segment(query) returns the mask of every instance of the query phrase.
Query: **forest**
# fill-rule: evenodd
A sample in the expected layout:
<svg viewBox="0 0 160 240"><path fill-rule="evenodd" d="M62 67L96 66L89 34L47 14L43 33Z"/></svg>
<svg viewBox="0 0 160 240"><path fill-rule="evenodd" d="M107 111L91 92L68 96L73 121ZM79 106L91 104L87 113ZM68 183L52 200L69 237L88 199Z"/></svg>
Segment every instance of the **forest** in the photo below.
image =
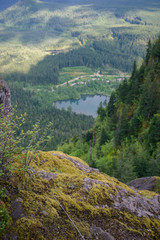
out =
<svg viewBox="0 0 160 240"><path fill-rule="evenodd" d="M16 114L14 114L20 116L26 113L25 122L22 128L24 131L32 129L33 125L40 121L41 134L43 133L51 121L53 126L50 130L50 135L52 138L50 142L46 145L41 147L45 150L56 149L57 145L64 142L65 140L70 138L74 135L81 135L85 131L93 126L94 121L93 117L80 114L76 114L69 110L61 110L57 109L54 105L47 104L47 102L43 99L37 99L34 93L30 91L25 91L19 87L14 88L14 85L11 92L12 96L12 105L15 106L15 110Z"/></svg>
<svg viewBox="0 0 160 240"><path fill-rule="evenodd" d="M97 167L102 171L126 183L138 177L151 176L160 176L160 37L152 42L148 42L147 52L143 64L138 68L135 60L131 76L129 80L124 80L119 86L111 95L109 103L105 107L101 104L98 109L98 116L93 128L88 131L81 139L77 138L73 138L72 141L66 143L62 146L59 146L59 149L69 154L83 158L93 167Z"/></svg>

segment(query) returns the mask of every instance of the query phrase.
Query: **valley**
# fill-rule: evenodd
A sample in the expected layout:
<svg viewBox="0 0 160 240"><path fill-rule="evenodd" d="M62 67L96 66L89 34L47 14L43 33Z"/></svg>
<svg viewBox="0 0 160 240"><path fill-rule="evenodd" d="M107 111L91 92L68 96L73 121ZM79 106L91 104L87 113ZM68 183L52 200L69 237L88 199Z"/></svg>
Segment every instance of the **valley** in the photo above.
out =
<svg viewBox="0 0 160 240"><path fill-rule="evenodd" d="M57 109L53 102L72 99L76 100L85 95L97 95L110 96L124 79L128 79L131 74L133 64L136 59L137 65L141 66L146 50L148 41L157 37L159 33L160 4L158 0L150 1L135 1L119 0L110 1L80 0L76 1L66 0L61 1L51 0L32 0L12 1L8 0L2 3L0 11L0 74L7 82L11 90L12 104L17 106L18 114L27 112L26 129L40 119L45 119L41 125L42 129L50 120L56 123L53 135L56 140L49 145L56 148L58 144L68 140L70 136L76 135L92 127L94 122L93 118L82 115L77 116L71 111ZM77 127L66 126L65 117L73 126L72 122L80 122ZM63 119L59 125L56 118Z"/></svg>

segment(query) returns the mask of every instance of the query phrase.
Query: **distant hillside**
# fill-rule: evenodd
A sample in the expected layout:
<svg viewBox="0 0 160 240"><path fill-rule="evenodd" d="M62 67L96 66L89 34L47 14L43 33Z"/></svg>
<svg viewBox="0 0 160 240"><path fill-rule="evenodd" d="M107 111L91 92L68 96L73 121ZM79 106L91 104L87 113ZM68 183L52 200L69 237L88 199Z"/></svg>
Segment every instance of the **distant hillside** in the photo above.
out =
<svg viewBox="0 0 160 240"><path fill-rule="evenodd" d="M160 22L159 24L160 9L160 5L159 1L130 1L126 0L120 1L106 1L102 0L98 1L93 0L83 1L46 1L24 0L18 2L13 6L0 13L0 38L2 57L0 61L1 68L1 72L22 72L28 73L31 67L35 65L54 50L65 50L74 49L88 44L92 44L96 41L103 41L109 45L111 40L114 45L121 44L117 48L124 53L124 58L127 64L129 60L128 55L133 59L137 58L142 59L144 55L146 44L149 39L155 37L159 32ZM113 52L112 56L118 57L117 49L113 48ZM5 5L9 6L8 0ZM122 62L119 59L119 64Z"/></svg>
<svg viewBox="0 0 160 240"><path fill-rule="evenodd" d="M116 177L122 181L127 182L137 177L151 176L154 175L160 176L160 96L160 37L152 43L149 40L146 57L140 68L137 68L136 61L134 64L130 81L124 80L116 91L112 93L108 105L105 107L101 104L98 110L98 117L93 129L89 131L84 135L83 140L76 140L69 144L66 144L62 147L59 148L69 154L82 157L88 161L91 165L99 168L99 169Z"/></svg>

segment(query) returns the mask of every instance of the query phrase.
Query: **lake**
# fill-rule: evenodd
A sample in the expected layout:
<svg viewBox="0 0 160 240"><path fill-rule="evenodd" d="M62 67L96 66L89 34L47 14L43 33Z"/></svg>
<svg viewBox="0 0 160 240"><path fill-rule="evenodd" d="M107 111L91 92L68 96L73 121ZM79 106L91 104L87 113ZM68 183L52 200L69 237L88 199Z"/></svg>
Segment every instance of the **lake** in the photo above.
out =
<svg viewBox="0 0 160 240"><path fill-rule="evenodd" d="M81 98L77 100L70 99L72 100L58 101L54 102L57 108L62 109L63 107L66 111L68 108L69 107L71 107L73 112L75 112L79 114L81 113L87 115L93 115L91 116L96 117L97 115L97 110L99 106L100 102L102 102L103 103L106 99L107 103L109 101L109 97L101 95L97 95L91 96L87 95L85 96L81 96Z"/></svg>

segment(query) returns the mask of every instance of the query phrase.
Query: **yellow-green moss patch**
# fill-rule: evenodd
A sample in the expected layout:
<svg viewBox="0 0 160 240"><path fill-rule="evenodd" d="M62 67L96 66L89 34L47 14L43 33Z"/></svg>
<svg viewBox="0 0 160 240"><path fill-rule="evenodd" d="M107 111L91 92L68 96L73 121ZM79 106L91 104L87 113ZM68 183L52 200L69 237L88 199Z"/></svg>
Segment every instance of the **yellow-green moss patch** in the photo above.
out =
<svg viewBox="0 0 160 240"><path fill-rule="evenodd" d="M80 174L81 172L80 170L76 168L74 164L70 161L66 159L65 158L61 159L57 157L52 155L52 152L42 152L40 151L37 156L36 158L36 162L33 162L32 165L37 171L43 170L47 172L55 172L62 173L60 172L71 174Z"/></svg>
<svg viewBox="0 0 160 240"><path fill-rule="evenodd" d="M158 195L158 194L152 191L145 190L141 190L137 192L142 196L147 198L150 199Z"/></svg>
<svg viewBox="0 0 160 240"><path fill-rule="evenodd" d="M26 214L28 216L37 215L41 216L42 215L42 211L45 211L49 213L50 216L51 214L54 219L54 217L57 218L58 216L58 214L56 209L59 207L56 201L48 196L49 195L40 195L36 194L33 192L21 191L21 194L20 194L24 200L23 202L23 206Z"/></svg>
<svg viewBox="0 0 160 240"><path fill-rule="evenodd" d="M110 195L110 189L107 189L105 186L101 185L94 185L90 191L89 191L88 195L88 199L87 199L89 203L91 203L93 205L104 205L102 204L106 205L105 204L107 205L108 202L109 204L110 198L109 193Z"/></svg>
<svg viewBox="0 0 160 240"><path fill-rule="evenodd" d="M40 240L47 240L43 233L45 230L42 223L38 220L35 218L31 218L33 217L27 218L24 217L20 219L16 222L15 230L16 228L16 232L18 235L18 239L21 240L29 240L33 239Z"/></svg>
<svg viewBox="0 0 160 240"><path fill-rule="evenodd" d="M69 157L73 158L73 159L78 161L79 162L80 162L85 165L88 166L88 164L86 162L79 158L74 156L70 156L66 154L62 153L64 152L58 151L51 151L51 153L56 154L62 156L64 156L65 159L65 157Z"/></svg>

